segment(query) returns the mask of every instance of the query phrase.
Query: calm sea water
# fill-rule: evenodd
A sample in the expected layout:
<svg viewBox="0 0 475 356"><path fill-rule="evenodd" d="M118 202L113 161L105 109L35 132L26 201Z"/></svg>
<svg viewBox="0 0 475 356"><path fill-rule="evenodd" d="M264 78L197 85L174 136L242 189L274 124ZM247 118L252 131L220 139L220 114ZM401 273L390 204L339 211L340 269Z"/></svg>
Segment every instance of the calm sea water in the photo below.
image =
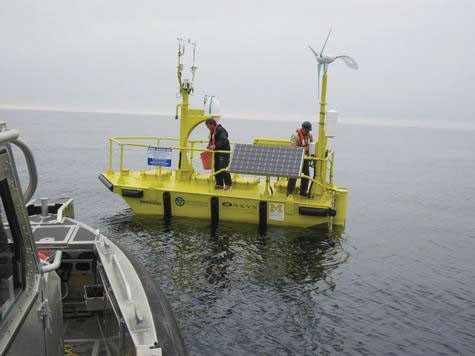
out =
<svg viewBox="0 0 475 356"><path fill-rule="evenodd" d="M214 233L206 220L174 219L168 226L159 218L136 218L120 198L107 191L97 179L97 175L107 167L107 138L116 135L147 135L176 136L177 122L170 117L7 111L0 111L0 119L7 121L10 128L18 128L35 153L40 175L40 184L36 196L71 196L75 198L77 218L101 229L106 234L126 246L156 278L167 295L175 311L190 353L200 355L475 355L475 131L456 131L340 125L336 144L336 181L351 188L346 231L333 232L334 246L327 243L328 233L320 230L269 228L264 236L259 235L255 225L223 223ZM287 138L295 128L296 123L224 119L223 123L234 140L249 141L255 136ZM196 136L206 138L206 131L202 128Z"/></svg>

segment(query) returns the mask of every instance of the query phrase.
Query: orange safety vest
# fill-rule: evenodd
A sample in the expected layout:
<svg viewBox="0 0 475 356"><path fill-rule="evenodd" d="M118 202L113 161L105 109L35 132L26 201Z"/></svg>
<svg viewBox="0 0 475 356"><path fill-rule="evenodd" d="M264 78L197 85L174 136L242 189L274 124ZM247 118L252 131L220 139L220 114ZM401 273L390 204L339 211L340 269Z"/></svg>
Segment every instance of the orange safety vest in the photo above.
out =
<svg viewBox="0 0 475 356"><path fill-rule="evenodd" d="M218 127L222 125L218 124L217 124L212 132L211 131L209 143L208 147L212 145L215 145L215 138L216 132Z"/></svg>
<svg viewBox="0 0 475 356"><path fill-rule="evenodd" d="M310 135L308 135L306 136L301 128L300 128L296 130L299 140L299 147L304 147L308 153L310 140Z"/></svg>

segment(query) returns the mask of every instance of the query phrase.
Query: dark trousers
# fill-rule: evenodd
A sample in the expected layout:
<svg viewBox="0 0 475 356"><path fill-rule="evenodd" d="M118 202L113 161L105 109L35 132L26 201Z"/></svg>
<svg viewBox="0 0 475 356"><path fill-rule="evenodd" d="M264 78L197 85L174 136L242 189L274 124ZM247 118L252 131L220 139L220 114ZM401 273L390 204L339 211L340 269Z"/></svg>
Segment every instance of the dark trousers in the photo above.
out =
<svg viewBox="0 0 475 356"><path fill-rule="evenodd" d="M214 168L215 172L222 169L227 167L229 164L229 154L221 153L216 153L215 155ZM231 176L229 172L221 172L215 176L216 178L216 185L224 186L225 183L227 186L231 186L232 184Z"/></svg>
<svg viewBox="0 0 475 356"><path fill-rule="evenodd" d="M309 181L307 178L301 178L300 191L300 195L307 195L307 193ZM287 194L292 194L295 188L297 179L295 178L289 178L288 181L287 190ZM310 176L309 160L304 160L303 166L302 169L302 173L305 175Z"/></svg>

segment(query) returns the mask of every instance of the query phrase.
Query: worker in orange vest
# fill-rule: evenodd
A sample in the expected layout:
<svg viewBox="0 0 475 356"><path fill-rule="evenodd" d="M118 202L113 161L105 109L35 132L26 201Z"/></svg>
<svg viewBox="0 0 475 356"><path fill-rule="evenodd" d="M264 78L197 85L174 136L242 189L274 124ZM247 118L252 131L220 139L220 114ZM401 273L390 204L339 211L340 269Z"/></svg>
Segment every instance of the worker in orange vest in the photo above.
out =
<svg viewBox="0 0 475 356"><path fill-rule="evenodd" d="M305 154L309 155L310 143L313 142L313 137L311 133L312 127L311 123L307 121L304 121L299 129L291 136L290 141L293 146L299 147L303 147L305 150ZM307 178L301 178L300 191L300 196L308 196L308 186L309 182ZM297 178L289 178L287 188L287 195L291 195L295 189L296 183ZM309 161L305 159L302 168L302 173L307 176L310 176Z"/></svg>

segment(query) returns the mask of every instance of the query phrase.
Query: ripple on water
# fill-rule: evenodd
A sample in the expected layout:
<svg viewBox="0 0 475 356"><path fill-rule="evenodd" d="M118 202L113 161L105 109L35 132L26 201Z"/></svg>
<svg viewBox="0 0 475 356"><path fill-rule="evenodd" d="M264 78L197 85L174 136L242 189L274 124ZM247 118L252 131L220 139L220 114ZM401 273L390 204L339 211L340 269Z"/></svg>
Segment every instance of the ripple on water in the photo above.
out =
<svg viewBox="0 0 475 356"><path fill-rule="evenodd" d="M160 283L175 310L187 344L192 354L296 354L337 351L342 349L343 343L335 329L325 325L339 323L341 317L333 312L339 308L334 302L328 309L319 305L319 298L326 293L330 293L335 287L332 275L334 270L347 261L348 255L340 245L344 235L336 230L331 235L324 229L285 229L269 228L265 235L260 234L254 225L238 224L224 224L214 231L205 220L174 219L168 224L159 219L153 218L134 217L127 211L103 220L111 236L127 248L144 263L146 267ZM329 236L335 243L329 243Z"/></svg>

